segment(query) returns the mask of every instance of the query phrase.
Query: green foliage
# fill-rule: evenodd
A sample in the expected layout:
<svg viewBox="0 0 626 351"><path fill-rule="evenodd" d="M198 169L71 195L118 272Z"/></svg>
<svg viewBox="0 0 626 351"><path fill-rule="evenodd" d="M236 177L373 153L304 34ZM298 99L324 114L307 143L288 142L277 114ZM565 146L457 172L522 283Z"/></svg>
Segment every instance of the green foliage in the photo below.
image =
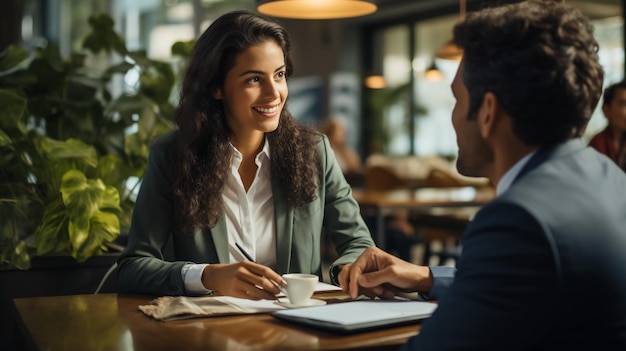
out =
<svg viewBox="0 0 626 351"><path fill-rule="evenodd" d="M371 132L372 137L369 147L370 153L388 153L386 149L389 142L392 137L392 133L384 122L386 110L389 106L400 103L409 104L409 94L411 94L411 83L406 83L396 87L379 89L373 89L368 91L367 101L372 115ZM423 106L417 105L409 109L407 118L413 118L413 116L422 116L426 114L426 110ZM406 128L410 128L407 124Z"/></svg>
<svg viewBox="0 0 626 351"><path fill-rule="evenodd" d="M32 255L71 254L79 263L108 249L105 244L114 241L130 224L133 202L127 183L130 177L141 177L147 163L148 145L156 137L173 128L172 117L174 108L168 100L177 78L169 64L149 59L143 52L129 52L122 37L113 31L113 20L107 15L96 15L88 18L92 29L83 42L84 53L74 53L64 60L57 47L50 45L30 53L24 48L13 45L0 55L0 123L0 265L28 269ZM113 76L125 74L135 69L140 77L137 88L114 98L109 90ZM103 57L107 67L92 64ZM110 65L114 52L118 62Z"/></svg>

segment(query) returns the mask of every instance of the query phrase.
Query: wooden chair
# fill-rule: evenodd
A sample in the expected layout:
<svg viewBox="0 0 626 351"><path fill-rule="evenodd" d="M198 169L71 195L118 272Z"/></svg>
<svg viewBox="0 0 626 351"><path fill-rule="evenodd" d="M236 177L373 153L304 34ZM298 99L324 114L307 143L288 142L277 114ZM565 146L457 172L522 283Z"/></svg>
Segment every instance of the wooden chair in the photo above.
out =
<svg viewBox="0 0 626 351"><path fill-rule="evenodd" d="M404 188L405 187L405 183L394 171L391 167L385 166L380 166L371 166L366 169L365 180L365 185L367 190L381 191L388 190Z"/></svg>

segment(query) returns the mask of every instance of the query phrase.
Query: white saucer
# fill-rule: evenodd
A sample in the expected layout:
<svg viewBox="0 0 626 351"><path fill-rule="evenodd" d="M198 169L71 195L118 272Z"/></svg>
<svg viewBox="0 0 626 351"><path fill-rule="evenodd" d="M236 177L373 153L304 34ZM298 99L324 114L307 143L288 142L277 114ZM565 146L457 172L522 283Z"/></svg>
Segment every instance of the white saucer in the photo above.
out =
<svg viewBox="0 0 626 351"><path fill-rule="evenodd" d="M288 298L280 298L276 303L284 307L289 308L297 308L308 307L325 305L327 301L316 299L310 299L307 304L297 305L293 305L290 303Z"/></svg>

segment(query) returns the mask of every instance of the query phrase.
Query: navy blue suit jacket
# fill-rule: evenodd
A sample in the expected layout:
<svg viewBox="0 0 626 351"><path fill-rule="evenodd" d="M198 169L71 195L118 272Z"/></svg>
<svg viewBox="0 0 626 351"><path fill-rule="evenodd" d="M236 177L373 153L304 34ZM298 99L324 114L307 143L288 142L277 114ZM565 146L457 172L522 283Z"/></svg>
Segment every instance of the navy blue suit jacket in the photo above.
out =
<svg viewBox="0 0 626 351"><path fill-rule="evenodd" d="M524 167L510 188L478 213L463 235L463 250L454 279L445 292L437 297L439 305L433 316L424 322L420 334L409 341L404 350L626 350L626 175L611 160L585 145L581 140L572 140L558 146L539 150Z"/></svg>

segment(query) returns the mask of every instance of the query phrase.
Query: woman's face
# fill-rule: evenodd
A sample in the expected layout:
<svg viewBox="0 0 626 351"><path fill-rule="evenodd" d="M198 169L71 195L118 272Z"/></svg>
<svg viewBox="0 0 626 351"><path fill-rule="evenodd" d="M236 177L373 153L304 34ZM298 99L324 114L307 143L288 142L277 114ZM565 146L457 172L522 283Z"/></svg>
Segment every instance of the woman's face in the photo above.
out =
<svg viewBox="0 0 626 351"><path fill-rule="evenodd" d="M286 80L286 68L282 48L274 41L269 39L259 44L251 47L237 56L234 67L227 73L223 88L216 92L215 98L222 100L226 117L226 122L234 134L232 142L236 146L242 143L258 142L262 141L265 133L274 131L277 127L281 113L288 95L288 90Z"/></svg>

